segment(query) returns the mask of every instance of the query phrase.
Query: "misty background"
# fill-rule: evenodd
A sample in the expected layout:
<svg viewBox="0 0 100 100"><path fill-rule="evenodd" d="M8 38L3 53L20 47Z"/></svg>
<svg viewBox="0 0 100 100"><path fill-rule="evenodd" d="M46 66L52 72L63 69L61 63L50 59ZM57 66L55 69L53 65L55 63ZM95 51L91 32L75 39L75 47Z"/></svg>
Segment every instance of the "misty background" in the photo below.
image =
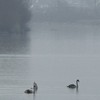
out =
<svg viewBox="0 0 100 100"><path fill-rule="evenodd" d="M18 100L59 100L91 100L100 99L100 91L99 87L100 81L99 75L100 77L100 33L100 0L0 0L0 91L0 98L4 100L13 100L11 99ZM38 84L39 88L36 95L28 95L23 92L27 89L29 89L32 87L34 80ZM79 88L79 93L74 90L68 89L66 86L72 83L75 83L76 79L80 79Z"/></svg>
<svg viewBox="0 0 100 100"><path fill-rule="evenodd" d="M49 54L58 55L81 55L98 55L100 50L100 40L99 42L100 34L99 36L100 28L100 14L99 10L100 6L100 0L57 0L33 0L32 11L32 16L33 14L32 20L30 24L31 28L32 31L30 33L34 35L31 35L31 41L32 53L38 55L44 54L49 55Z"/></svg>
<svg viewBox="0 0 100 100"><path fill-rule="evenodd" d="M63 54L74 54L83 53L83 54L87 53L91 53L95 54L100 52L99 43L99 37L100 28L99 30L100 22L100 0L49 0L8 0L10 1L4 0L0 0L0 29L0 50L1 54L29 54L33 52L34 50L33 54L41 54L43 53L50 54L50 52L54 54L58 53Z"/></svg>

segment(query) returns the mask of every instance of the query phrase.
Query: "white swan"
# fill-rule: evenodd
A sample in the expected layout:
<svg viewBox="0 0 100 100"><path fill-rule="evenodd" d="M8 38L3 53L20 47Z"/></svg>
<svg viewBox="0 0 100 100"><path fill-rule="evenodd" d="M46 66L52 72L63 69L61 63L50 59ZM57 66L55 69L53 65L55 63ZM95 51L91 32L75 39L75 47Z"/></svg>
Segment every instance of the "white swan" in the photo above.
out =
<svg viewBox="0 0 100 100"><path fill-rule="evenodd" d="M78 89L78 84L79 80L76 80L76 86L75 84L71 84L66 87L73 89L76 88Z"/></svg>
<svg viewBox="0 0 100 100"><path fill-rule="evenodd" d="M34 82L33 84L33 88L25 90L24 93L31 94L33 93L34 95L38 89L38 87L37 83Z"/></svg>
<svg viewBox="0 0 100 100"><path fill-rule="evenodd" d="M33 85L34 90L37 91L38 90L38 86L37 83L34 82Z"/></svg>
<svg viewBox="0 0 100 100"><path fill-rule="evenodd" d="M33 86L33 93L35 94L37 92L38 88L37 82L36 84L34 81Z"/></svg>

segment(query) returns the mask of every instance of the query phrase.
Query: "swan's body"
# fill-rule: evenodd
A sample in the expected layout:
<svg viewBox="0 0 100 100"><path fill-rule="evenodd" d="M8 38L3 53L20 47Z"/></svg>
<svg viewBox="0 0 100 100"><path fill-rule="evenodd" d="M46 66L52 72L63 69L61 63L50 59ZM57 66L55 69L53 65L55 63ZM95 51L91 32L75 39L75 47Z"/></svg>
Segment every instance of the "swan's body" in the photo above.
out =
<svg viewBox="0 0 100 100"><path fill-rule="evenodd" d="M79 80L76 80L76 86L75 84L71 84L66 87L73 89L76 88L78 88L78 84Z"/></svg>
<svg viewBox="0 0 100 100"><path fill-rule="evenodd" d="M76 85L72 84L71 84L68 86L66 87L72 88L76 88Z"/></svg>
<svg viewBox="0 0 100 100"><path fill-rule="evenodd" d="M24 93L31 94L34 92L32 90L28 89L24 91L26 92Z"/></svg>

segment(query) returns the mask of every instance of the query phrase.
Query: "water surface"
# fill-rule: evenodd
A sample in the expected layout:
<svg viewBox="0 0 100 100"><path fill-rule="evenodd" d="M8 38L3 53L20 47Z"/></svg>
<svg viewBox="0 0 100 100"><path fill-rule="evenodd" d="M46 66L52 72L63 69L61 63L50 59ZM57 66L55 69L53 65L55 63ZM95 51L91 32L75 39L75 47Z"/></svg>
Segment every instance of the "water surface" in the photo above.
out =
<svg viewBox="0 0 100 100"><path fill-rule="evenodd" d="M0 99L3 100L56 100L96 100L100 99L100 91L99 87L100 81L99 75L100 76L100 40L99 41L100 36L98 35L99 31L100 31L99 26L83 25L80 26L78 23L77 27L75 24L71 25L63 24L62 25L58 24L52 24L48 23L36 24L36 22L33 26L33 30L31 32L30 54L28 55L0 55ZM36 94L36 95L29 94L29 95L24 93L25 90L31 88L34 81L37 82L39 88ZM75 83L76 79L80 79L79 87L78 91L69 89L65 87L71 83ZM96 32L95 36L92 34Z"/></svg>

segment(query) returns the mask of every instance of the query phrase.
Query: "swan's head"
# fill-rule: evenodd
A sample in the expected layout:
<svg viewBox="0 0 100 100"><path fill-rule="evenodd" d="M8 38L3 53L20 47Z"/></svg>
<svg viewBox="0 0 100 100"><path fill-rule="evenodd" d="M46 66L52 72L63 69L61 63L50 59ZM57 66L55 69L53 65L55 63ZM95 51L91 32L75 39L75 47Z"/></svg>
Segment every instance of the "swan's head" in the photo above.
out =
<svg viewBox="0 0 100 100"><path fill-rule="evenodd" d="M76 82L80 82L77 78Z"/></svg>

